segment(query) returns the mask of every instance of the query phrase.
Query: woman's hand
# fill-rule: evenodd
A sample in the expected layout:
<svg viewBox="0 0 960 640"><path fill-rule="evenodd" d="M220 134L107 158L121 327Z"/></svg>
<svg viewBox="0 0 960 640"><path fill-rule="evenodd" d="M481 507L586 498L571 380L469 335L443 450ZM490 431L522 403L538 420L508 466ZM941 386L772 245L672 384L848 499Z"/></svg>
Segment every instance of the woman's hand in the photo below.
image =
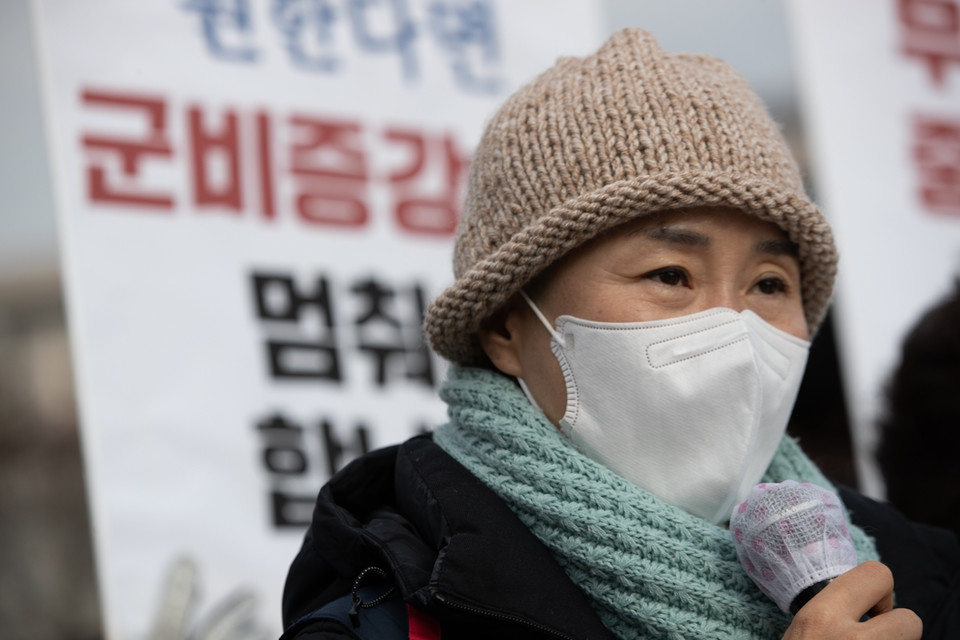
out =
<svg viewBox="0 0 960 640"><path fill-rule="evenodd" d="M893 576L889 569L879 562L868 561L838 577L800 609L782 640L860 639L920 640L922 633L922 621L912 610L893 607ZM865 614L871 618L860 622Z"/></svg>

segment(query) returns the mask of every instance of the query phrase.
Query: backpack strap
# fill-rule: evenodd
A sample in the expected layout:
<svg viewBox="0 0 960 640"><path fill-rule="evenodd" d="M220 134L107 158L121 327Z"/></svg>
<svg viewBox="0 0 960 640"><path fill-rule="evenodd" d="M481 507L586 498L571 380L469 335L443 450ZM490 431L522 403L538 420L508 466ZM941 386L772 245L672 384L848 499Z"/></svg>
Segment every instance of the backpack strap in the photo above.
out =
<svg viewBox="0 0 960 640"><path fill-rule="evenodd" d="M293 640L302 629L315 622L327 621L336 622L359 640L406 640L408 635L407 608L399 592L395 590L387 597L373 606L356 608L353 594L348 594L324 605L300 618L286 629L280 640ZM383 591L382 587L362 587L357 592L366 602L375 600Z"/></svg>
<svg viewBox="0 0 960 640"><path fill-rule="evenodd" d="M390 583L387 573L376 566L363 570L356 579L351 593L329 602L300 618L286 629L280 640L293 640L301 630L315 622L331 621L359 640L441 640L441 622L419 609L404 603L400 591ZM386 580L386 584L363 584L370 575Z"/></svg>

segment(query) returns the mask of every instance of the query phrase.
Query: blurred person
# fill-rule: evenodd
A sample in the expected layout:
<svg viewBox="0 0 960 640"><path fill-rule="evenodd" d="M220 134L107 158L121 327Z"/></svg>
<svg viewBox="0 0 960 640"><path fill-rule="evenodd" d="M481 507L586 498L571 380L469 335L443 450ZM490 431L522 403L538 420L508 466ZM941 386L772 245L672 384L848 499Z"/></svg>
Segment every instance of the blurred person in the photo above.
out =
<svg viewBox="0 0 960 640"><path fill-rule="evenodd" d="M284 638L920 638L923 618L929 637L958 637L957 613L950 620L949 598L956 598L960 548L944 541L943 547L881 545L881 541L913 539L914 526L886 507L848 490L839 490L855 522L851 533L861 564L830 583L791 619L763 594L738 563L727 524L732 509L756 483L790 479L832 487L785 431L805 366L809 341L826 313L838 260L829 225L804 191L799 172L777 127L743 79L721 61L705 56L667 53L643 30L622 30L585 59L565 58L509 98L488 124L474 157L453 256L455 280L429 307L424 328L432 348L452 364L441 391L450 420L429 434L357 459L320 491L311 527L289 572L283 598ZM925 582L899 579L905 566L926 571Z"/></svg>
<svg viewBox="0 0 960 640"><path fill-rule="evenodd" d="M955 535L960 535L960 465L956 462L960 452L960 278L957 278L952 293L923 315L911 330L902 345L900 361L887 386L885 415L880 422L880 443L878 459L887 489L887 499L910 519L951 530Z"/></svg>

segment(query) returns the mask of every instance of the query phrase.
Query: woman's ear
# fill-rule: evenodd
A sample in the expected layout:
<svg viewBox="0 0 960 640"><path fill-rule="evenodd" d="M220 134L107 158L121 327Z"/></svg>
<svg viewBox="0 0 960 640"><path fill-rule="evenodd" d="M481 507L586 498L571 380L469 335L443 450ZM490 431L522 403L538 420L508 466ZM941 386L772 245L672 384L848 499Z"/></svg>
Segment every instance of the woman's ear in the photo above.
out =
<svg viewBox="0 0 960 640"><path fill-rule="evenodd" d="M496 368L505 374L516 377L523 377L523 369L520 354L522 336L523 312L524 306L516 304L517 300L513 299L484 322L478 332L478 337L483 350Z"/></svg>

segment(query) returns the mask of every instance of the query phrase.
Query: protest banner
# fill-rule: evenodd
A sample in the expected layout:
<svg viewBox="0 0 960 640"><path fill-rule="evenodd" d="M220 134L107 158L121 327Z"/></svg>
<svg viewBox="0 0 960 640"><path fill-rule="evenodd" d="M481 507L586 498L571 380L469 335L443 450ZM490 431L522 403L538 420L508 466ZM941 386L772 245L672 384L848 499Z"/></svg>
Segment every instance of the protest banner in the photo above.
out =
<svg viewBox="0 0 960 640"><path fill-rule="evenodd" d="M954 0L792 0L790 6L817 196L836 234L841 260L835 305L839 348L852 421L855 450L862 489L879 498L884 486L874 459L878 436L876 425L883 408L883 388L897 363L903 337L924 312L948 294L960 272L960 3Z"/></svg>
<svg viewBox="0 0 960 640"><path fill-rule="evenodd" d="M287 567L299 547L317 490L325 479L355 456L432 428L446 418L436 392L444 367L420 339L425 305L452 280L449 255L470 155L486 119L507 94L562 55L584 55L600 43L600 15L589 0L378 0L36 0L33 5L54 181L99 581L107 638L200 637L216 628L234 637L274 637L280 633L280 597Z"/></svg>

